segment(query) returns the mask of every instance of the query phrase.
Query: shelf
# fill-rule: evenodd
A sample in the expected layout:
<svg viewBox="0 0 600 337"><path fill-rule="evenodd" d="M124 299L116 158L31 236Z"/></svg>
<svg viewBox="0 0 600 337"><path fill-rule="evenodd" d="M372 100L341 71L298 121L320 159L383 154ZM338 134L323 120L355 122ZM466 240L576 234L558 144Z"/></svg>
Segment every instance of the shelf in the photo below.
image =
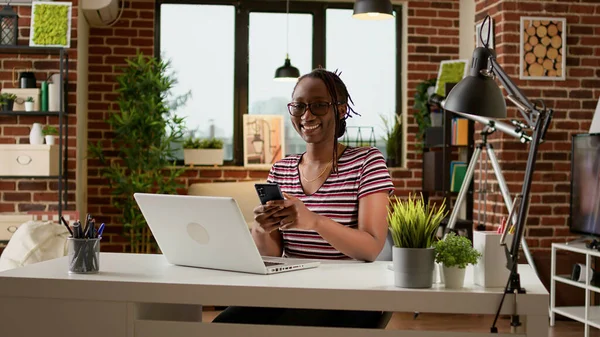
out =
<svg viewBox="0 0 600 337"><path fill-rule="evenodd" d="M582 323L586 323L591 326L600 329L600 307L594 306L589 307L588 316L589 316L587 322L585 319L585 306L570 306L568 307L556 307L552 309L554 312Z"/></svg>
<svg viewBox="0 0 600 337"><path fill-rule="evenodd" d="M0 179L43 179L58 179L63 177L56 175L54 176L0 176Z"/></svg>
<svg viewBox="0 0 600 337"><path fill-rule="evenodd" d="M60 52L65 48L57 47L33 47L27 46L20 45L16 46L0 46L0 54L39 54L56 55L60 55Z"/></svg>
<svg viewBox="0 0 600 337"><path fill-rule="evenodd" d="M568 284L579 288L586 289L587 287L585 283L571 280L568 275L556 275L552 277L554 278L554 280L558 282ZM588 287L593 289L593 286Z"/></svg>
<svg viewBox="0 0 600 337"><path fill-rule="evenodd" d="M600 257L600 251L587 248L584 242L578 242L574 243L553 243L552 245L558 249L574 252L576 253L587 254L591 256Z"/></svg>
<svg viewBox="0 0 600 337"><path fill-rule="evenodd" d="M3 116L59 116L61 112L59 111L0 111L0 115Z"/></svg>

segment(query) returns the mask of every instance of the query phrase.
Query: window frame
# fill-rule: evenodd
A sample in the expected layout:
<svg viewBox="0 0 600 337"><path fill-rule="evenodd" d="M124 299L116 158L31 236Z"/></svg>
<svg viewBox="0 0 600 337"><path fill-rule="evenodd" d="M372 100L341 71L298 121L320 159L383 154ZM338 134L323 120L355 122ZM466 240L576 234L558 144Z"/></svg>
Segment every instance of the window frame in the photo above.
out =
<svg viewBox="0 0 600 337"><path fill-rule="evenodd" d="M160 23L161 4L202 5L212 5L233 6L236 10L235 20L234 57L234 88L233 97L234 101L233 132L233 159L224 161L223 166L243 166L243 115L248 113L249 49L249 18L251 12L280 13L286 13L286 1L270 0L183 0L156 0L155 5L154 54L155 58L160 58L160 38L161 34ZM353 9L353 2L333 2L298 0L289 2L289 14L313 14L313 42L312 63L313 69L322 66L326 66L326 9ZM400 115L403 109L402 102L402 30L403 6L399 4L393 4L393 9L396 13L396 114ZM177 160L176 165L184 165L183 160Z"/></svg>

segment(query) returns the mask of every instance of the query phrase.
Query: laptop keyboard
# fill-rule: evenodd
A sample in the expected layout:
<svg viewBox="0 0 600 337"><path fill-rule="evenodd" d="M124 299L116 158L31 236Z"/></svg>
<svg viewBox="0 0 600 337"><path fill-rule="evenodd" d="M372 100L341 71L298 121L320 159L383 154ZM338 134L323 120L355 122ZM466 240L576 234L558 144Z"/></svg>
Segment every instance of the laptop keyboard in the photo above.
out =
<svg viewBox="0 0 600 337"><path fill-rule="evenodd" d="M269 267L270 266L283 265L284 263L279 262L275 262L263 261L265 265L265 266Z"/></svg>

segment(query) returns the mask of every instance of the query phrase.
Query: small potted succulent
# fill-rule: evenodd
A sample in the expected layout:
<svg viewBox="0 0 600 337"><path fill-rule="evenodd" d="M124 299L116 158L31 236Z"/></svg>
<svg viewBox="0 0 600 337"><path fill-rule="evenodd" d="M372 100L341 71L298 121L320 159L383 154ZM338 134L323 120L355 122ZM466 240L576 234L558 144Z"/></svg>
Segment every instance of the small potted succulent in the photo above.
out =
<svg viewBox="0 0 600 337"><path fill-rule="evenodd" d="M47 145L54 145L55 143L55 136L58 135L58 130L53 126L47 125L42 131L43 134Z"/></svg>
<svg viewBox="0 0 600 337"><path fill-rule="evenodd" d="M223 165L223 141L219 139L213 138L201 139L191 136L185 140L183 144L184 154L184 163L187 165Z"/></svg>
<svg viewBox="0 0 600 337"><path fill-rule="evenodd" d="M25 111L33 111L34 105L34 98L30 96L28 97L27 97L24 104L25 108Z"/></svg>
<svg viewBox="0 0 600 337"><path fill-rule="evenodd" d="M435 243L435 260L443 266L443 272L445 288L458 289L463 287L465 275L465 271L468 264L476 265L482 254L472 247L471 241L466 236L457 235L453 232L449 232L444 239L440 240Z"/></svg>

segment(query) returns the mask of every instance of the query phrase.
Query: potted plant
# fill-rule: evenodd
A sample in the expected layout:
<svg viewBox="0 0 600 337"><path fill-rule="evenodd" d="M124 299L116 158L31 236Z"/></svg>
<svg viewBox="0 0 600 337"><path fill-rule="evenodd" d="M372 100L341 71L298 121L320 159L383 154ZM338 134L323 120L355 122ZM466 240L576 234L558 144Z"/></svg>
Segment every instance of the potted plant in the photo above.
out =
<svg viewBox="0 0 600 337"><path fill-rule="evenodd" d="M55 143L55 135L58 135L58 131L54 126L48 125L42 130L42 134L44 135L45 141L47 145L54 145Z"/></svg>
<svg viewBox="0 0 600 337"><path fill-rule="evenodd" d="M407 201L400 200L395 196L388 210L387 220L393 241L393 265L395 285L399 287L410 288L428 288L432 286L435 257L434 243L441 221L447 214L444 201L439 208L429 202L425 205L422 193L420 198L414 198L410 194Z"/></svg>
<svg viewBox="0 0 600 337"><path fill-rule="evenodd" d="M381 115L381 118L384 124L386 135L385 134L384 139L386 146L386 152L387 158L386 163L388 167L396 167L401 165L402 135L402 126L401 115L395 115L395 118L391 118L391 121Z"/></svg>
<svg viewBox="0 0 600 337"><path fill-rule="evenodd" d="M24 104L25 106L25 111L33 111L34 104L34 100L33 97L29 96L30 97L27 97Z"/></svg>
<svg viewBox="0 0 600 337"><path fill-rule="evenodd" d="M223 165L223 140L212 138L201 139L190 136L183 142L184 156L184 163L187 165Z"/></svg>
<svg viewBox="0 0 600 337"><path fill-rule="evenodd" d="M2 106L2 111L13 111L14 105L14 101L15 101L17 97L15 94L9 93L3 93L0 95L0 99Z"/></svg>
<svg viewBox="0 0 600 337"><path fill-rule="evenodd" d="M431 120L430 111L429 98L435 87L437 79L433 79L425 80L417 85L416 92L414 96L414 103L413 108L416 110L414 115L418 128L416 136L416 147L418 151L422 150L425 131L431 126Z"/></svg>
<svg viewBox="0 0 600 337"><path fill-rule="evenodd" d="M468 264L476 265L482 254L472 247L472 243L467 237L458 235L453 232L449 232L444 239L440 240L435 243L435 261L442 264L443 268L444 283L446 288L457 289L462 287L464 283L465 271Z"/></svg>
<svg viewBox="0 0 600 337"><path fill-rule="evenodd" d="M106 121L112 130L111 145L102 140L89 145L90 157L98 159L102 167L100 174L107 181L110 188L111 204L119 214L119 221L123 226L123 233L128 242L127 250L133 253L153 253L159 251L154 238L133 196L137 192L167 194L175 194L183 186L179 181L186 168L176 166L176 148L181 145L185 127L184 119L175 113L177 107L184 103L189 95L170 95L171 91L176 80L171 74L168 61L139 53L135 56L125 59L127 66L116 77L117 87L115 100L119 109L111 111Z"/></svg>

